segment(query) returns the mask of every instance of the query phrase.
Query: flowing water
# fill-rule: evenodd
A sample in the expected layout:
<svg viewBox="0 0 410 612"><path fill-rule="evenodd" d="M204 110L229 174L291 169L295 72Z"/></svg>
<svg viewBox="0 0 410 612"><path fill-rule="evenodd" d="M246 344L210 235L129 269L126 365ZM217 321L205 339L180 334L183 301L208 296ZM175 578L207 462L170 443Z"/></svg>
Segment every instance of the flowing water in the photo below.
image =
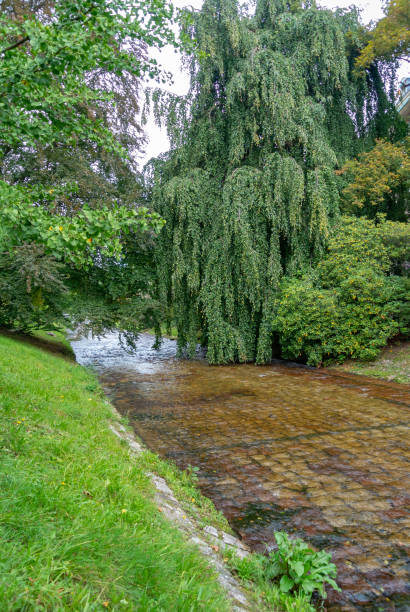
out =
<svg viewBox="0 0 410 612"><path fill-rule="evenodd" d="M149 448L183 468L197 465L200 488L225 515L236 532L255 550L262 551L274 542L273 531L283 530L307 540L315 547L330 551L338 568L338 579L343 594L330 591L327 606L331 610L410 610L410 597L408 568L409 556L409 441L408 432L409 387L327 370L318 370L281 362L266 366L242 365L217 367L208 365L204 359L189 361L175 358L175 342L165 339L159 352L152 349L153 337L143 333L134 354L127 354L113 333L100 340L80 339L71 341L77 360L96 369L105 388L120 413L127 415L136 432Z"/></svg>

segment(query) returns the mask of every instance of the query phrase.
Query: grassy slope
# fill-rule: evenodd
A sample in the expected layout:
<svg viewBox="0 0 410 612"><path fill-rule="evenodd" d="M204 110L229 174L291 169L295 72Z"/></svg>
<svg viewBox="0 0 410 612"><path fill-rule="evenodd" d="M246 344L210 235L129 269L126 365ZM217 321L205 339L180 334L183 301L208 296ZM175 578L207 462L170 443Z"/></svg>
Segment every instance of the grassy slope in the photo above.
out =
<svg viewBox="0 0 410 612"><path fill-rule="evenodd" d="M107 428L108 421L113 418L110 406L104 399L93 376L81 367L14 339L0 336L0 534L2 545L0 560L0 608L2 612L32 610L101 610L182 611L201 610L221 612L230 608L214 576L199 553L185 542L179 532L165 520L151 499L151 484L145 475L146 465L155 462L152 458L131 459L126 447Z"/></svg>
<svg viewBox="0 0 410 612"><path fill-rule="evenodd" d="M385 379L391 381L410 384L410 342L392 344L383 349L379 357L375 360L370 362L348 361L339 366L335 366L336 369L340 369L357 374Z"/></svg>
<svg viewBox="0 0 410 612"><path fill-rule="evenodd" d="M32 337L38 339L40 342L43 341L48 345L48 351L54 345L56 352L62 351L60 353L74 356L72 348L63 331L57 331L49 332L42 330L32 332Z"/></svg>
<svg viewBox="0 0 410 612"><path fill-rule="evenodd" d="M12 331L2 328L0 328L0 334L18 341L24 343L40 348L48 352L59 355L74 361L75 357L72 348L64 333L59 331L48 332L43 330L35 331L30 334L21 333Z"/></svg>

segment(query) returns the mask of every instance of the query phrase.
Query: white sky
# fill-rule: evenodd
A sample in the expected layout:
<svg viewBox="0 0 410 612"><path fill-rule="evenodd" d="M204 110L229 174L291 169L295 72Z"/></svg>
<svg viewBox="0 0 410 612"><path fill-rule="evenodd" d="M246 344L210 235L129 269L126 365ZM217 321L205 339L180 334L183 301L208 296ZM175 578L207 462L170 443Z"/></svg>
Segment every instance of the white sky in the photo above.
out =
<svg viewBox="0 0 410 612"><path fill-rule="evenodd" d="M156 58L165 69L173 74L173 85L167 87L168 90L179 95L183 95L187 93L189 85L189 77L187 73L181 69L180 62L180 55L171 48L166 46L162 51L155 54ZM363 23L367 24L371 21L378 21L383 15L382 8L383 0L318 0L319 6L333 9L337 7L342 8L347 8L354 3L362 12L361 14ZM148 139L145 152L141 159L141 168L150 158L155 157L169 149L169 145L165 129L160 129L151 118L145 127L145 131ZM203 0L174 0L173 4L178 7L191 6L198 9L202 6ZM400 78L407 76L406 71L406 67L402 66L399 72Z"/></svg>

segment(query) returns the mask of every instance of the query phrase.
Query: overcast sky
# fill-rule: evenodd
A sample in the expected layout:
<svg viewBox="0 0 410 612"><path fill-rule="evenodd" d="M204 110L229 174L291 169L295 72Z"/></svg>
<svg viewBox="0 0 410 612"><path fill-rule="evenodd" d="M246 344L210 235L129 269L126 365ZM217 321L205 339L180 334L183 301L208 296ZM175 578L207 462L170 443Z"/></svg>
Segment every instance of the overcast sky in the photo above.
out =
<svg viewBox="0 0 410 612"><path fill-rule="evenodd" d="M179 95L183 95L187 93L189 84L189 78L186 72L181 69L180 62L180 56L170 48L164 48L162 52L156 54L157 59L166 70L172 73L174 82L172 86L166 88ZM319 6L333 9L337 7L346 8L354 4L362 11L361 15L362 21L366 24L372 21L377 21L383 16L382 7L382 0L318 0ZM145 129L148 140L145 153L141 160L141 167L150 159L169 149L168 140L164 129L159 129L151 119ZM173 4L178 7L191 6L198 9L202 6L203 0L174 0ZM406 76L404 67L400 72L400 77Z"/></svg>

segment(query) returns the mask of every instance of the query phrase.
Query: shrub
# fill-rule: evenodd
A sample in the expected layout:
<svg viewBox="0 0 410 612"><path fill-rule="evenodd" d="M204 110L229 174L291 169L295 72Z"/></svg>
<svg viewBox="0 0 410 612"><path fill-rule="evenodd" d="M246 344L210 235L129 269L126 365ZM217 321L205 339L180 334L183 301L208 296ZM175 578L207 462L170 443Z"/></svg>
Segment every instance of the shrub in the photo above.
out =
<svg viewBox="0 0 410 612"><path fill-rule="evenodd" d="M409 285L409 279L389 273L402 268L402 262L406 256L409 228L405 224L388 222L381 216L375 221L364 218L343 217L330 240L327 253L314 269L299 278L285 278L282 283L280 296L277 300L274 330L278 333L283 357L305 361L310 365L317 365L330 360L344 361L348 357L364 360L374 359L389 339L399 333L408 333L410 315L407 299Z"/></svg>
<svg viewBox="0 0 410 612"><path fill-rule="evenodd" d="M394 220L405 221L407 217L409 182L410 183L410 140L408 136L403 142L396 144L381 140L377 140L375 145L371 151L361 154L358 159L348 161L339 173L346 176L348 183L342 193L342 200L346 211L360 212L372 218L379 212L386 213L389 218Z"/></svg>

